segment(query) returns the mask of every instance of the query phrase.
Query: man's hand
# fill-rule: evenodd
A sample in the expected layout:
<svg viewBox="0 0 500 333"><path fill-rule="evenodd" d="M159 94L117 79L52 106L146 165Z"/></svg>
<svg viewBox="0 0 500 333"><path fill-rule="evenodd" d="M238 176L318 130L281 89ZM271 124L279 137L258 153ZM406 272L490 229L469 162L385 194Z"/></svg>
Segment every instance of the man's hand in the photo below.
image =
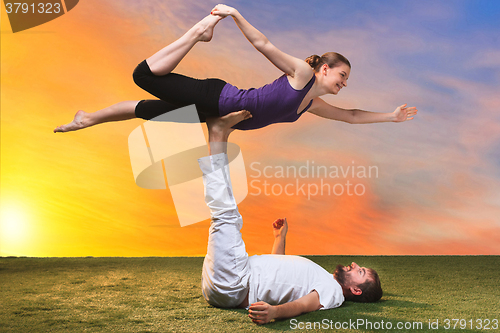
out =
<svg viewBox="0 0 500 333"><path fill-rule="evenodd" d="M265 302L262 301L251 304L249 308L249 316L253 322L260 325L268 323L272 320L276 318L276 307L273 306Z"/></svg>
<svg viewBox="0 0 500 333"><path fill-rule="evenodd" d="M275 237L271 254L284 255L285 255L286 235L288 230L288 226L286 218L284 219L277 219L273 224L273 233L274 237Z"/></svg>
<svg viewBox="0 0 500 333"><path fill-rule="evenodd" d="M273 224L273 234L275 238L280 237L280 236L284 238L286 237L286 234L288 230L288 226L286 218L282 219L277 219Z"/></svg>

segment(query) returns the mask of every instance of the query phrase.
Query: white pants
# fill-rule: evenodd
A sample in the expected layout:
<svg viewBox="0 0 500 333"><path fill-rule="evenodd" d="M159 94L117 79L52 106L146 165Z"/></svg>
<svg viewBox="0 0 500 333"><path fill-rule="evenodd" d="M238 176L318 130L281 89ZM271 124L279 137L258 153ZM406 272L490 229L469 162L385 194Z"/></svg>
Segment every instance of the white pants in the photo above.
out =
<svg viewBox="0 0 500 333"><path fill-rule="evenodd" d="M248 255L240 232L243 222L234 198L230 179L227 155L223 153L202 158L198 160L201 169L203 173L203 180L205 188L205 200L211 212L211 225L209 231L207 254L204 260L202 274L202 293L207 302L214 306L228 308L235 307L243 302L248 292L249 269L248 262Z"/></svg>

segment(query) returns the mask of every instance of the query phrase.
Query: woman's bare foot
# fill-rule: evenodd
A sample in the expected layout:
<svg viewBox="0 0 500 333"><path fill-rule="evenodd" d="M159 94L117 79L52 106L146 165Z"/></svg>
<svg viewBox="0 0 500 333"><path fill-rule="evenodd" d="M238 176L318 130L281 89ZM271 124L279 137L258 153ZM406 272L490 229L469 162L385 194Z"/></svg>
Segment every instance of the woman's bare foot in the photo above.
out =
<svg viewBox="0 0 500 333"><path fill-rule="evenodd" d="M208 42L212 39L213 35L213 31L217 23L224 18L224 17L216 15L208 15L194 26L192 29L195 31L198 36L198 41L207 42Z"/></svg>
<svg viewBox="0 0 500 333"><path fill-rule="evenodd" d="M73 131L85 128L89 126L89 125L86 120L88 113L85 112L81 110L76 113L76 114L72 122L65 125L58 126L55 130L54 128L54 133L61 132L66 132Z"/></svg>
<svg viewBox="0 0 500 333"><path fill-rule="evenodd" d="M205 121L207 125L209 133L209 142L222 142L227 141L228 135L235 129L231 128L231 127L244 120L251 118L252 116L250 112L246 110L241 110L243 111L233 112L228 114L222 117L214 118L210 118Z"/></svg>

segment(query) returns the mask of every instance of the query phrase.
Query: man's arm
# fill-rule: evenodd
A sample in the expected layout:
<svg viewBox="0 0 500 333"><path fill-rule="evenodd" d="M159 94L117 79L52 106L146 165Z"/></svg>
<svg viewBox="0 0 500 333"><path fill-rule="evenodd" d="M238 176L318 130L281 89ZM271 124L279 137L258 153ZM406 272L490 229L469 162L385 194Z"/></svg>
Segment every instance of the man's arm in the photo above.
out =
<svg viewBox="0 0 500 333"><path fill-rule="evenodd" d="M285 255L285 250L286 236L288 228L287 222L286 218L284 219L277 219L273 224L273 234L275 238L274 241L271 254L274 254Z"/></svg>
<svg viewBox="0 0 500 333"><path fill-rule="evenodd" d="M314 289L312 292L294 301L279 305L273 306L265 302L259 302L252 304L249 308L249 316L255 324L264 324L269 322L274 319L284 319L297 316L301 314L319 310L322 306L319 301L319 295Z"/></svg>

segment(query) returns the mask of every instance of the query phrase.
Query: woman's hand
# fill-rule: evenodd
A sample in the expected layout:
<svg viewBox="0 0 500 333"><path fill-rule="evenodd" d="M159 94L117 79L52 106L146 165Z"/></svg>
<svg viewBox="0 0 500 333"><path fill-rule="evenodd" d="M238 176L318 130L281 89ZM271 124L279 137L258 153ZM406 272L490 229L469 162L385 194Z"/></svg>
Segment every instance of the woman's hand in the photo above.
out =
<svg viewBox="0 0 500 333"><path fill-rule="evenodd" d="M394 122L403 122L407 120L412 120L417 113L419 111L414 107L405 107L408 105L406 104L400 106L393 112Z"/></svg>
<svg viewBox="0 0 500 333"><path fill-rule="evenodd" d="M287 232L288 228L287 222L286 218L282 219L277 219L273 224L273 234L275 238L278 237L286 237Z"/></svg>
<svg viewBox="0 0 500 333"><path fill-rule="evenodd" d="M276 308L265 302L262 301L251 304L249 308L249 316L253 322L259 325L269 323L273 319L275 319L276 315Z"/></svg>
<svg viewBox="0 0 500 333"><path fill-rule="evenodd" d="M233 16L236 11L236 9L223 4L218 4L212 9L211 14L214 15L218 15L223 17L232 16Z"/></svg>

